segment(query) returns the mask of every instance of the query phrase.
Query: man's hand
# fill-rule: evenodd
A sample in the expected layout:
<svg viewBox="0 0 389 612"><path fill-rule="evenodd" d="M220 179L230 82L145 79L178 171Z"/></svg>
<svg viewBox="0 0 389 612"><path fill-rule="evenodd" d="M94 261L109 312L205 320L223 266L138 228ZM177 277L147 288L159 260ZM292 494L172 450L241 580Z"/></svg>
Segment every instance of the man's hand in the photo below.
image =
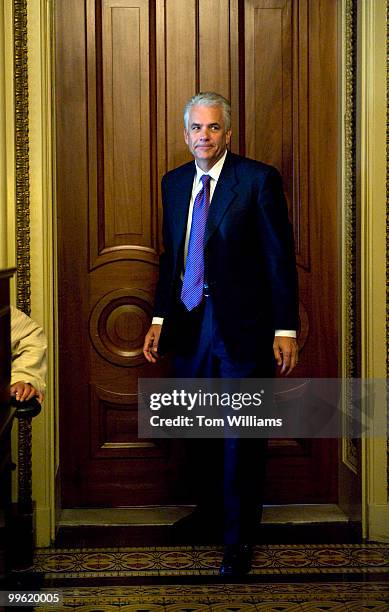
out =
<svg viewBox="0 0 389 612"><path fill-rule="evenodd" d="M37 390L34 386L29 383L21 382L23 381L18 381L12 385L10 389L11 395L15 396L17 401L27 401L33 398L33 397L37 397L38 400L41 404L43 400L43 394Z"/></svg>
<svg viewBox="0 0 389 612"><path fill-rule="evenodd" d="M162 327L162 325L158 324L152 324L148 332L145 337L144 345L143 349L143 353L147 361L151 363L156 363L158 356L157 352L158 350L158 345Z"/></svg>
<svg viewBox="0 0 389 612"><path fill-rule="evenodd" d="M273 346L274 355L278 366L282 366L280 373L282 374L289 375L298 363L298 345L295 338L284 336L275 336Z"/></svg>

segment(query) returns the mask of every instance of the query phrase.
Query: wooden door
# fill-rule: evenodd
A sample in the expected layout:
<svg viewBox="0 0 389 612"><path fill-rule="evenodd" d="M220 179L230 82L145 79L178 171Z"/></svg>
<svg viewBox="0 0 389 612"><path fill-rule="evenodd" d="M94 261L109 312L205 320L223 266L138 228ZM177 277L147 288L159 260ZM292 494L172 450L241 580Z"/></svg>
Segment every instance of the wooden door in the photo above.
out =
<svg viewBox="0 0 389 612"><path fill-rule="evenodd" d="M137 440L137 378L168 374L168 363L152 368L142 357L143 336L149 325L160 249L161 208L159 187L162 174L190 158L183 140L182 106L195 91L213 89L230 98L233 106L233 150L276 165L281 170L295 232L301 290L302 340L304 344L298 376L337 376L337 332L336 153L337 144L336 99L336 0L57 0L55 7L56 39L56 83L60 412L61 472L64 507L181 503L188 500L181 443ZM336 445L331 441L272 441L268 471L267 500L275 502L327 502L336 500Z"/></svg>

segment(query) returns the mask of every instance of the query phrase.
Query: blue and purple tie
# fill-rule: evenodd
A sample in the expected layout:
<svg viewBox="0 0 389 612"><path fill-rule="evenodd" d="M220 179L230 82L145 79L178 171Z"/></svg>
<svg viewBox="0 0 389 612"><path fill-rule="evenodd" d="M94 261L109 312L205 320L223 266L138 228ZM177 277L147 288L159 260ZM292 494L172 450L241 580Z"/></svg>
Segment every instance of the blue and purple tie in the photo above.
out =
<svg viewBox="0 0 389 612"><path fill-rule="evenodd" d="M207 217L210 201L210 184L211 176L204 174L201 178L203 185L194 202L191 228L182 289L180 298L188 311L192 310L201 303L203 297L204 277L204 239Z"/></svg>

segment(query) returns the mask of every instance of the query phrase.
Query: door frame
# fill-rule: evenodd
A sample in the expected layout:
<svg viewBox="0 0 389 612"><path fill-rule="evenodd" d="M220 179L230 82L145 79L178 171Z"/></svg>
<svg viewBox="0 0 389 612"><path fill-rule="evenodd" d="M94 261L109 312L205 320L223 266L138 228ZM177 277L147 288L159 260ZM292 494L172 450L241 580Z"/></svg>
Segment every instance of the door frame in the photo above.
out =
<svg viewBox="0 0 389 612"><path fill-rule="evenodd" d="M359 356L361 376L384 378L388 375L386 357L389 345L381 340L387 337L385 284L387 280L388 250L387 246L385 176L387 166L385 141L386 131L386 112L384 105L386 81L385 69L386 61L385 0L364 4L360 7L358 33L354 33L355 25L354 13L359 3L354 0L340 0L339 58L341 69L339 120L343 128L340 135L339 200L341 225L338 238L342 246L340 295L342 308L339 313L340 329L341 376L349 377L351 364L350 348L359 320L361 328ZM36 501L37 546L47 546L54 540L59 497L56 493L59 472L58 433L58 407L56 347L58 331L57 318L55 168L55 122L53 100L55 82L53 55L54 34L53 21L53 0L14 2L14 15L9 11L0 12L0 32L5 53L5 68L13 65L13 37L27 36L28 79L22 76L24 88L28 95L28 122L26 132L18 135L29 142L29 177L16 176L17 180L25 181L29 200L31 241L29 271L31 282L32 316L42 323L48 336L49 370L45 408L33 427L33 496ZM389 517L387 467L387 437L363 440L361 446L362 501L363 536L389 542ZM5 177L0 176L6 183L9 206L0 212L10 228L17 225L14 194ZM357 201L360 212L360 249L350 263L350 237L356 235L357 228L352 193L358 193ZM0 99L0 111L14 109L14 90L5 81L6 69L0 76L3 81L5 96ZM358 38L357 89L350 94L350 52L357 54L352 42ZM353 449L344 438L338 463L353 471ZM352 294L359 269L361 292L358 317L352 306ZM7 267L14 265L15 241L8 241ZM357 130L348 117L358 96ZM12 149L8 132L0 131L5 151ZM387 406L378 402L374 409L382 414ZM351 155L357 160L359 181ZM14 439L14 458L17 452Z"/></svg>

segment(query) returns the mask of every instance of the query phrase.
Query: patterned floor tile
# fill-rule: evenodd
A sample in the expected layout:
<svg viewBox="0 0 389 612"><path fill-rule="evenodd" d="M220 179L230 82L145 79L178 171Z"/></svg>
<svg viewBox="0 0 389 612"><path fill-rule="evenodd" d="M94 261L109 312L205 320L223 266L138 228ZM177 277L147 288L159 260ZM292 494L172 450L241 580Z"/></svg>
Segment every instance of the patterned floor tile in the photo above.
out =
<svg viewBox="0 0 389 612"><path fill-rule="evenodd" d="M64 588L63 607L49 607L35 608L53 612L76 610L82 612L120 610L135 610L139 612L174 612L206 610L208 612L251 612L290 611L297 612L328 611L345 612L350 609L355 612L371 610L375 612L389 611L389 582L355 582L317 583L311 582L297 583L282 583L212 584L190 585L160 585Z"/></svg>
<svg viewBox="0 0 389 612"><path fill-rule="evenodd" d="M347 608L345 604L341 602L335 601L329 601L323 602L311 602L307 603L303 602L301 605L300 611L303 612L346 612Z"/></svg>
<svg viewBox="0 0 389 612"><path fill-rule="evenodd" d="M199 575L212 575L217 574L222 556L222 549L217 547L191 547L145 547L117 549L41 549L37 551L34 564L34 571L48 578L60 577L85 578L95 577L157 575L166 576ZM389 573L389 546L384 544L373 544L365 545L352 544L348 545L264 545L255 547L252 574L278 574L293 573L297 574L334 573Z"/></svg>
<svg viewBox="0 0 389 612"><path fill-rule="evenodd" d="M367 602L361 602L363 601L355 602L348 602L346 606L347 612L388 612L389 608L388 602L370 600Z"/></svg>
<svg viewBox="0 0 389 612"><path fill-rule="evenodd" d="M389 612L389 546L384 544L352 545L269 545L256 547L253 566L253 575L262 575L261 581L236 584L219 582L207 583L207 576L217 573L222 554L221 547L146 547L115 549L41 549L37 551L33 570L39 579L47 580L46 584L55 584L58 577L64 585L68 579L76 579L79 586L62 586L64 597L62 606L34 608L48 612L298 612ZM134 579L146 576L168 577L169 584L152 583L146 584L115 585L114 579L128 576ZM175 584L175 576L204 576L201 584ZM88 586L88 579L110 578L114 581L103 586ZM339 574L338 580L322 581L326 573ZM366 582L365 577L380 574L380 580ZM266 576L271 574L272 582L266 582ZM354 581L341 580L352 575Z"/></svg>
<svg viewBox="0 0 389 612"><path fill-rule="evenodd" d="M301 612L301 605L291 602L281 602L275 603L267 601L267 602L258 603L255 608L256 612Z"/></svg>

